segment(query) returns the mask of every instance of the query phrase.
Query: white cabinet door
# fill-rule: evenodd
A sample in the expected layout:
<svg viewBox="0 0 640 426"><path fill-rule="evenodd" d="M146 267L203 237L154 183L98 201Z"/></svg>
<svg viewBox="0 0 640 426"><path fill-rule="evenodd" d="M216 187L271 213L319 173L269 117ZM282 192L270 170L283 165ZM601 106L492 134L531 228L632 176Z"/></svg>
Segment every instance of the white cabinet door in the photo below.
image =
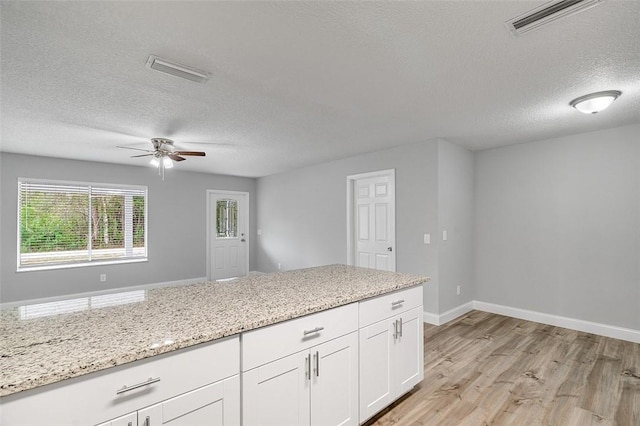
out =
<svg viewBox="0 0 640 426"><path fill-rule="evenodd" d="M410 390L424 378L422 307L418 307L360 329L359 334L360 351L359 366L360 376L359 380L360 388L360 424L370 418L399 397Z"/></svg>
<svg viewBox="0 0 640 426"><path fill-rule="evenodd" d="M232 377L181 395L163 402L138 411L138 426L156 426L168 424L172 426L227 426L240 424L240 389L239 376Z"/></svg>
<svg viewBox="0 0 640 426"><path fill-rule="evenodd" d="M357 332L349 334L314 347L310 350L311 358L312 381L311 390L311 426L358 425L358 337Z"/></svg>
<svg viewBox="0 0 640 426"><path fill-rule="evenodd" d="M243 425L248 426L297 426L325 426L358 425L358 342L357 331L349 334L252 369L243 373Z"/></svg>
<svg viewBox="0 0 640 426"><path fill-rule="evenodd" d="M364 421L387 406L393 399L393 375L392 368L395 364L393 362L394 339L393 335L394 319L390 318L373 324L360 330L359 334L360 354L359 370L360 408L360 422Z"/></svg>
<svg viewBox="0 0 640 426"><path fill-rule="evenodd" d="M310 364L309 351L305 350L250 370L243 373L243 426L255 426L309 425L310 420L310 382L308 378L310 373Z"/></svg>
<svg viewBox="0 0 640 426"><path fill-rule="evenodd" d="M421 308L415 308L399 315L398 322L399 327L397 339L395 339L395 351L396 361L393 363L396 370L396 378L395 382L396 390L396 395L399 396L407 392L411 389L424 378L423 348L423 336L422 315Z"/></svg>
<svg viewBox="0 0 640 426"><path fill-rule="evenodd" d="M134 412L129 414L98 425L99 426L137 426L137 413Z"/></svg>

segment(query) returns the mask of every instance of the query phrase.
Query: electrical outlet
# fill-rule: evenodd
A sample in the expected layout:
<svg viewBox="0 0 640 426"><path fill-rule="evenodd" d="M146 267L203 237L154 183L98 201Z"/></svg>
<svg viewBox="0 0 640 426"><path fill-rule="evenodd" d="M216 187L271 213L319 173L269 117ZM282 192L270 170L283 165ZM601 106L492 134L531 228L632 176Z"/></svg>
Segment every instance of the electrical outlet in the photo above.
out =
<svg viewBox="0 0 640 426"><path fill-rule="evenodd" d="M424 244L430 244L430 234L426 233L425 233L423 237Z"/></svg>
<svg viewBox="0 0 640 426"><path fill-rule="evenodd" d="M458 285L456 291L458 296L459 295L461 294L461 287L462 286Z"/></svg>
<svg viewBox="0 0 640 426"><path fill-rule="evenodd" d="M100 282L106 282L107 278L107 275L103 273L104 274L100 274Z"/></svg>
<svg viewBox="0 0 640 426"><path fill-rule="evenodd" d="M443 235L442 237L443 241L446 241L448 237L447 232L445 229L442 234Z"/></svg>

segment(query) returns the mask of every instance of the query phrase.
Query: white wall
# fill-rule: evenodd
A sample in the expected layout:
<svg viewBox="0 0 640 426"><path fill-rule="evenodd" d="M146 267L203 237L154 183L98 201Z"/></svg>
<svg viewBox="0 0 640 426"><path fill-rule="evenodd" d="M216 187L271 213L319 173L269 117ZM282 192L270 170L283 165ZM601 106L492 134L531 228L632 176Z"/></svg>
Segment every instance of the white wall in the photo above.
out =
<svg viewBox="0 0 640 426"><path fill-rule="evenodd" d="M474 174L474 154L468 150L446 141L440 140L438 144L438 218L439 232L431 237L438 246L438 254L439 314L474 300L473 254ZM447 240L443 242L442 235L443 230L447 232ZM462 291L457 296L457 285Z"/></svg>
<svg viewBox="0 0 640 426"><path fill-rule="evenodd" d="M250 229L255 236L255 179L209 174L183 172L176 168L168 172L164 181L150 168L2 153L0 153L2 201L0 208L1 262L0 267L0 295L2 302L34 299L148 284L185 280L206 277L206 189L216 189L246 191L250 193L252 207ZM148 262L16 273L17 239L17 177L128 184L148 186ZM250 268L255 269L255 238L250 240ZM107 282L99 282L100 273L107 273Z"/></svg>
<svg viewBox="0 0 640 426"><path fill-rule="evenodd" d="M397 271L431 276L433 281L425 286L425 311L438 312L437 244L423 245L423 233L436 234L438 230L437 193L437 183L438 141L434 140L353 157L258 179L258 228L263 231L257 242L258 269L266 272L275 271L279 262L285 270L335 263L347 263L346 198L346 177L350 175L392 168L396 168L396 241Z"/></svg>
<svg viewBox="0 0 640 426"><path fill-rule="evenodd" d="M607 130L477 152L476 157L475 271L476 299L486 302L616 326L640 330L640 124Z"/></svg>

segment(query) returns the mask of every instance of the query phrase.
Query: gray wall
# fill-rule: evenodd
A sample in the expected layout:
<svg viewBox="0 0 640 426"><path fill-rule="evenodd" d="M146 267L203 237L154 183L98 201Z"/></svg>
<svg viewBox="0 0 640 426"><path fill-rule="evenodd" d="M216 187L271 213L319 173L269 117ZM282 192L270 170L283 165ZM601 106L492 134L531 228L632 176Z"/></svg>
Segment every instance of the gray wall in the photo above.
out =
<svg viewBox="0 0 640 426"><path fill-rule="evenodd" d="M476 158L475 268L477 299L481 301L640 330L640 125L635 125L478 152Z"/></svg>
<svg viewBox="0 0 640 426"><path fill-rule="evenodd" d="M257 244L258 269L267 272L275 271L279 262L285 270L335 263L347 263L346 198L346 176L378 170L396 168L396 239L397 271L432 276L432 282L425 286L425 311L438 312L437 244L423 245L423 233L436 234L438 229L437 194L437 183L438 141L434 140L353 157L258 179L258 227L262 232Z"/></svg>
<svg viewBox="0 0 640 426"><path fill-rule="evenodd" d="M175 169L168 172L163 182L152 168L149 168L1 153L0 157L2 198L0 224L1 249L0 294L2 302L33 299L61 295L196 278L206 276L206 189L216 189L245 191L250 193L251 219L250 227L251 235L255 235L256 202L255 179L209 174L185 172ZM17 177L144 185L148 186L148 262L140 263L98 266L44 271L16 272ZM250 267L255 270L255 237L250 242ZM107 273L107 282L99 282L100 273Z"/></svg>
<svg viewBox="0 0 640 426"><path fill-rule="evenodd" d="M470 151L451 143L441 140L438 145L438 216L439 232L431 237L439 246L438 252L439 314L473 300L474 296L473 273L473 243L474 187L474 154ZM447 233L447 241L442 241L442 233L445 229ZM461 294L457 295L457 286L461 287Z"/></svg>

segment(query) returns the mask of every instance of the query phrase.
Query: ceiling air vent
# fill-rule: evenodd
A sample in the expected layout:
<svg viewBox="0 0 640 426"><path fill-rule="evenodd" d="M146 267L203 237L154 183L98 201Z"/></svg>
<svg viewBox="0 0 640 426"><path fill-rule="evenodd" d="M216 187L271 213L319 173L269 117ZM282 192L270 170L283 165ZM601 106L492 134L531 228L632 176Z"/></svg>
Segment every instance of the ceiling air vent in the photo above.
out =
<svg viewBox="0 0 640 426"><path fill-rule="evenodd" d="M150 55L146 63L146 67L158 71L199 83L203 83L208 80L211 74L207 72L183 65L171 62L153 55Z"/></svg>
<svg viewBox="0 0 640 426"><path fill-rule="evenodd" d="M599 4L602 0L562 0L560 1L554 1L546 3L539 7L507 21L506 24L509 30L515 35L520 35L558 19L578 13Z"/></svg>

